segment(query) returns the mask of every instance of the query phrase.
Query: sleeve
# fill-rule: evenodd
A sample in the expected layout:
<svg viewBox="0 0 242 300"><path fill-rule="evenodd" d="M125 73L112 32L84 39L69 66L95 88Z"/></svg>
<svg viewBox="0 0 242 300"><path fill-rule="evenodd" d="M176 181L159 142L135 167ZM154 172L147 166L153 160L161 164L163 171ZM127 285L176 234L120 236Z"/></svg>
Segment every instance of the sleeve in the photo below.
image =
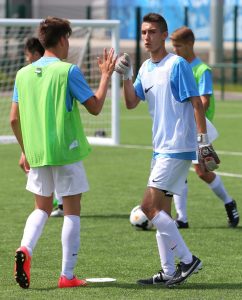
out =
<svg viewBox="0 0 242 300"><path fill-rule="evenodd" d="M145 96L144 94L141 80L140 73L138 73L137 77L133 85L135 90L136 95L142 100L145 100Z"/></svg>
<svg viewBox="0 0 242 300"><path fill-rule="evenodd" d="M81 103L83 103L91 97L95 95L94 94L89 86L86 81L80 69L75 65L74 65L70 68L68 80L68 85L69 91L71 96L76 99Z"/></svg>
<svg viewBox="0 0 242 300"><path fill-rule="evenodd" d="M210 70L207 69L202 75L198 84L199 95L201 96L204 95L209 95L213 94L212 74Z"/></svg>
<svg viewBox="0 0 242 300"><path fill-rule="evenodd" d="M18 93L16 83L15 81L14 87L12 99L12 102L14 102L18 103Z"/></svg>
<svg viewBox="0 0 242 300"><path fill-rule="evenodd" d="M174 62L173 68L171 74L171 86L172 92L174 96L177 101L181 102L189 100L189 98L195 96L199 96L198 90L196 84L196 82L193 75L192 69L188 62L184 59L180 57L179 57L175 63Z"/></svg>

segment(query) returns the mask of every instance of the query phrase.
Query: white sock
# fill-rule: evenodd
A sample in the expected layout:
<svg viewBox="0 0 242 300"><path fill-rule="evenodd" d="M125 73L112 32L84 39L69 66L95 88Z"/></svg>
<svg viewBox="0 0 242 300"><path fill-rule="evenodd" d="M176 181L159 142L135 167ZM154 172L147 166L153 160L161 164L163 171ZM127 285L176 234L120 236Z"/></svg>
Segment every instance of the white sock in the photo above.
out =
<svg viewBox="0 0 242 300"><path fill-rule="evenodd" d="M69 279L72 279L74 275L73 274L74 268L76 264L78 255L78 253L80 246L80 217L75 215L66 215L68 216L64 216L63 228L62 229L62 270L61 275L63 275Z"/></svg>
<svg viewBox="0 0 242 300"><path fill-rule="evenodd" d="M159 232L166 235L169 237L170 241L169 246L167 240L164 240L168 247L171 246L171 250L174 250L177 256L182 262L186 264L191 263L192 259L192 255L185 243L178 229L173 220L166 212L162 211L160 211L152 220L152 222Z"/></svg>
<svg viewBox="0 0 242 300"><path fill-rule="evenodd" d="M42 231L48 218L48 214L44 211L40 209L35 209L29 216L27 220L25 225L23 237L21 241L21 246L25 246L28 250L28 251L31 257L33 252L33 251L42 233Z"/></svg>
<svg viewBox="0 0 242 300"><path fill-rule="evenodd" d="M225 204L232 202L232 198L231 198L226 190L220 177L220 176L216 174L216 176L214 180L209 184L208 185L213 192L217 195L217 197L221 199L224 203Z"/></svg>
<svg viewBox="0 0 242 300"><path fill-rule="evenodd" d="M158 247L159 254L160 256L161 266L164 272L164 274L169 275L173 275L175 271L175 259L174 252L171 250L172 246L170 245L170 241L169 237L165 234L162 234L157 230L156 234L156 238Z"/></svg>
<svg viewBox="0 0 242 300"><path fill-rule="evenodd" d="M188 221L187 216L187 199L188 189L188 185L189 184L185 183L184 187L182 190L182 191L181 195L173 195L174 203L176 211L178 216L177 218L179 221L186 222Z"/></svg>

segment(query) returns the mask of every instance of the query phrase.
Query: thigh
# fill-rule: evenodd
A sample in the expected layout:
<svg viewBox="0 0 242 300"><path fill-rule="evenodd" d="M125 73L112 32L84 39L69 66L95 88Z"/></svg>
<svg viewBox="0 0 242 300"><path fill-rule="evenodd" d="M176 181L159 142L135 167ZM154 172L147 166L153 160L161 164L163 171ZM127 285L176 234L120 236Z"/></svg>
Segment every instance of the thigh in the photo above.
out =
<svg viewBox="0 0 242 300"><path fill-rule="evenodd" d="M142 209L147 216L150 220L160 211L163 210L169 215L171 215L171 210L172 196L166 196L164 191L161 190L153 187L147 187L146 191L145 192L141 206Z"/></svg>
<svg viewBox="0 0 242 300"><path fill-rule="evenodd" d="M53 195L52 195L49 197L42 196L35 194L35 207L36 209L40 209L44 211L48 214L48 217L51 213L53 208Z"/></svg>

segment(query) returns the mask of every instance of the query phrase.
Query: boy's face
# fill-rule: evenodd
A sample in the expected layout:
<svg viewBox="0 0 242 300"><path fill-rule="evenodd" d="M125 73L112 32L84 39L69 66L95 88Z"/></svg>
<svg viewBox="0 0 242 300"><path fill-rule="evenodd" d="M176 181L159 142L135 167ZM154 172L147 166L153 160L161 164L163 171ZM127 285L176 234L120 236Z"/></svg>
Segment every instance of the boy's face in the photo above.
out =
<svg viewBox="0 0 242 300"><path fill-rule="evenodd" d="M167 32L161 32L160 28L158 23L154 22L144 22L142 23L141 32L142 38L144 45L145 48L147 52L154 53L158 51L163 47L164 47L164 42L167 36Z"/></svg>
<svg viewBox="0 0 242 300"><path fill-rule="evenodd" d="M184 42L171 40L173 48L174 53L184 58L184 59L188 59L187 58L190 52L191 48L191 44L190 42L186 43Z"/></svg>
<svg viewBox="0 0 242 300"><path fill-rule="evenodd" d="M33 53L26 49L25 52L25 59L27 63L32 63L36 61L41 58L41 54L37 51L34 51Z"/></svg>

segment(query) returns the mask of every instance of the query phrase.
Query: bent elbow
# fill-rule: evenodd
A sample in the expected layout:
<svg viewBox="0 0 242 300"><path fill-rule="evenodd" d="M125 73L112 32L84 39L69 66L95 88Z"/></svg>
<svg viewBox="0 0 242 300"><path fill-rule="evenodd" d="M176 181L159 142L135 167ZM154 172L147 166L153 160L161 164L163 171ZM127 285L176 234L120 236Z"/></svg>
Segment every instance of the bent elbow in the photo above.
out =
<svg viewBox="0 0 242 300"><path fill-rule="evenodd" d="M92 109L94 110L89 111L92 115L97 116L100 114L100 110L96 109Z"/></svg>
<svg viewBox="0 0 242 300"><path fill-rule="evenodd" d="M129 110L134 109L137 105L137 103L131 103L133 102L128 103L127 101L126 106L126 108Z"/></svg>
<svg viewBox="0 0 242 300"><path fill-rule="evenodd" d="M10 123L11 127L17 126L15 125L18 124L19 120L17 117L16 117L10 117Z"/></svg>

